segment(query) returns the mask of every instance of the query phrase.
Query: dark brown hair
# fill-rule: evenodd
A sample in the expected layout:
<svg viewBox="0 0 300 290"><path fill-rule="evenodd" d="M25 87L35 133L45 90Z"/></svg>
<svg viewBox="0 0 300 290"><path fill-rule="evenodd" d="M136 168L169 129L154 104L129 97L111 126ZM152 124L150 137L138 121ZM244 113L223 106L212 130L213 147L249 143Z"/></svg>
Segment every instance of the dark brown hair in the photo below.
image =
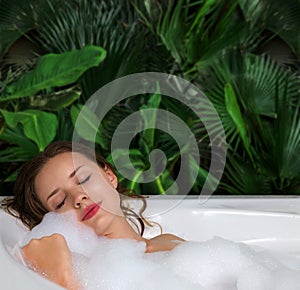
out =
<svg viewBox="0 0 300 290"><path fill-rule="evenodd" d="M17 177L14 188L14 196L6 199L2 201L1 206L5 208L11 215L18 218L30 229L40 223L43 217L48 211L42 204L35 191L34 185L36 176L47 162L54 157L60 154L70 152L76 152L81 154L93 161L96 157L96 161L99 167L103 168L108 168L114 172L113 167L101 156L97 154L87 146L81 144L68 141L59 141L49 144L44 151L40 153L23 165ZM142 214L146 207L146 202L144 197L119 190L121 203L120 206L126 217L129 219L135 224L141 235L143 234L145 225L144 222L149 223L143 218ZM140 198L143 203L138 215L131 209L122 204L127 197L133 197ZM140 226L135 223L134 218L138 221Z"/></svg>

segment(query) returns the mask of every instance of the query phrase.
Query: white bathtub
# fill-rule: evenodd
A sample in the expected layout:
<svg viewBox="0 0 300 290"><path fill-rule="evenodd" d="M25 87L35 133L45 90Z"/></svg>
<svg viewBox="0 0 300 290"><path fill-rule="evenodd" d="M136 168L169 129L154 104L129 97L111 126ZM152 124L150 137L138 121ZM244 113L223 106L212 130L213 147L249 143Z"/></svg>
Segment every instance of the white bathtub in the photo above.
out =
<svg viewBox="0 0 300 290"><path fill-rule="evenodd" d="M171 232L181 236L188 240L195 240L202 241L217 236L236 241L241 241L253 245L262 246L269 249L300 256L300 197L271 197L265 198L253 197L214 197L203 203L199 203L198 197L185 197L160 196L149 198L146 216L161 224L165 232ZM26 268L14 260L9 251L27 232L19 222L1 210L0 211L0 273L1 289L10 290L26 289L30 290L51 289L63 289ZM157 230L149 230L149 235Z"/></svg>

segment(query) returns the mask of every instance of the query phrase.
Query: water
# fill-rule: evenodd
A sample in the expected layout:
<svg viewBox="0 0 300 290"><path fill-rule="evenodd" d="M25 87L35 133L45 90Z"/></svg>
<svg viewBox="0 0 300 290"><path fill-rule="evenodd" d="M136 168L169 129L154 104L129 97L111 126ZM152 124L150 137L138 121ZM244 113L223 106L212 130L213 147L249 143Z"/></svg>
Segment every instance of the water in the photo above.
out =
<svg viewBox="0 0 300 290"><path fill-rule="evenodd" d="M295 290L300 289L300 260L283 254L272 253L262 249L255 249L241 243L237 243L217 237L203 242L190 242L180 243L174 250L154 253L145 253L145 243L121 239L112 240L96 236L92 230L76 222L75 216L70 212L65 214L47 213L41 224L31 231L22 243L26 244L31 238L38 238L56 233L60 233L65 237L72 254L74 270L86 290L102 289L109 290L166 290L170 289L175 290L275 290Z"/></svg>

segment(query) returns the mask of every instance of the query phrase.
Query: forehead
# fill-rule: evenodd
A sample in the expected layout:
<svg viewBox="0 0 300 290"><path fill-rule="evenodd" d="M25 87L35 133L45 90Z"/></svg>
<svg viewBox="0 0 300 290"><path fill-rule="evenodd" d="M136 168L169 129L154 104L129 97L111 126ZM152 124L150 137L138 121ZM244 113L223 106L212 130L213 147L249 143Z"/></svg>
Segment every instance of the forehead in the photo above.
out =
<svg viewBox="0 0 300 290"><path fill-rule="evenodd" d="M95 164L96 163L89 159L87 157L80 153L74 152L64 152L66 153L62 153L54 157L47 161L44 167L57 166L70 166L75 167L82 163L93 164Z"/></svg>
<svg viewBox="0 0 300 290"><path fill-rule="evenodd" d="M41 169L39 173L38 173L36 177L36 181L38 180L45 175L49 175L54 176L56 175L63 176L65 175L68 176L76 169L80 166L86 166L94 168L99 166L96 163L89 159L85 156L83 154L70 152L65 152L67 153L62 153L48 160Z"/></svg>
<svg viewBox="0 0 300 290"><path fill-rule="evenodd" d="M97 172L100 170L96 162L94 162L82 154L70 152L65 152L67 153L62 153L52 158L46 162L39 172L35 178L34 185L36 193L41 199L43 203L43 201L48 194L55 188L59 188L65 184L70 180L70 176L73 176L76 169L80 168L78 175L84 174L86 170Z"/></svg>

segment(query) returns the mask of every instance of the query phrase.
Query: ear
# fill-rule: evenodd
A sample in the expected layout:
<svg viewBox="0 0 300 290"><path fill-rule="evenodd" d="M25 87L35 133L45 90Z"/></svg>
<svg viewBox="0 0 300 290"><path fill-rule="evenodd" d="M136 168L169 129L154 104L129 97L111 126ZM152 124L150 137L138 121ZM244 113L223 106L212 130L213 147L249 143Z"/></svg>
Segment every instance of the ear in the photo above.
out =
<svg viewBox="0 0 300 290"><path fill-rule="evenodd" d="M116 176L112 170L110 168L106 167L105 168L104 170L106 174L107 175L109 180L115 189L116 188L118 187L118 180Z"/></svg>

